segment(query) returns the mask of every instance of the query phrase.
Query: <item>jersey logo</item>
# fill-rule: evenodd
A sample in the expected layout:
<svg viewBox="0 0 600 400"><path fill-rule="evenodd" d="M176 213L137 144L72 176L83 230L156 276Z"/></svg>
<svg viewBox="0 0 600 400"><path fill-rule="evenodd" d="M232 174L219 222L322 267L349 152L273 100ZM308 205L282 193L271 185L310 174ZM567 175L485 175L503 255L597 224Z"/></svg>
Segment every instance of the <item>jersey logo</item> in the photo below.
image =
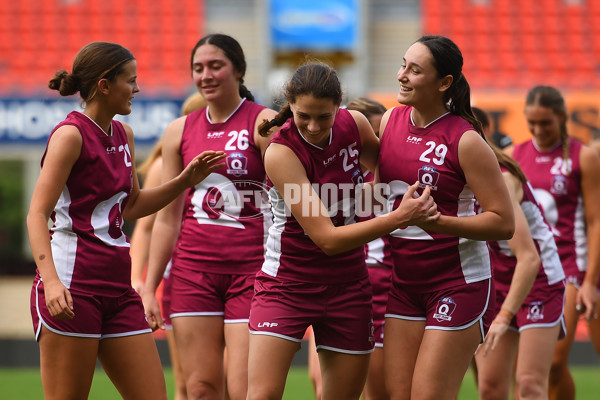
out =
<svg viewBox="0 0 600 400"><path fill-rule="evenodd" d="M207 139L217 139L221 138L224 134L226 132L222 131L219 131L221 132L208 132L207 135Z"/></svg>
<svg viewBox="0 0 600 400"><path fill-rule="evenodd" d="M226 159L227 169L227 173L233 175L237 177L248 174L247 165L248 160L243 153L238 152L234 152L229 155Z"/></svg>
<svg viewBox="0 0 600 400"><path fill-rule="evenodd" d="M555 175L552 177L552 181L550 191L552 193L555 195L565 195L567 194L568 182L566 177L562 175Z"/></svg>
<svg viewBox="0 0 600 400"><path fill-rule="evenodd" d="M551 157L549 156L536 156L535 161L537 163L547 163L551 161Z"/></svg>
<svg viewBox="0 0 600 400"><path fill-rule="evenodd" d="M268 327L277 327L278 325L278 323L274 322L275 323L267 322L262 322L258 323L258 325L259 328Z"/></svg>
<svg viewBox="0 0 600 400"><path fill-rule="evenodd" d="M433 316L438 322L447 321L451 321L452 315L456 308L456 304L451 297L445 297L438 301L436 311Z"/></svg>
<svg viewBox="0 0 600 400"><path fill-rule="evenodd" d="M326 166L327 166L337 158L337 154L334 154L326 160L323 160L323 165Z"/></svg>
<svg viewBox="0 0 600 400"><path fill-rule="evenodd" d="M413 144L419 144L422 140L422 138L417 137L409 135L406 140L406 142Z"/></svg>
<svg viewBox="0 0 600 400"><path fill-rule="evenodd" d="M543 311L544 311L544 307L543 302L539 301L534 301L529 304L528 308L527 319L532 321L535 322L541 320L543 320L544 316Z"/></svg>
<svg viewBox="0 0 600 400"><path fill-rule="evenodd" d="M419 187L423 189L430 185L431 190L437 190L437 185L440 175L436 168L430 165L425 165L418 170Z"/></svg>
<svg viewBox="0 0 600 400"><path fill-rule="evenodd" d="M364 178L363 173L360 167L357 167L354 171L352 175L352 181L354 184L355 185L363 185L364 183ZM356 189L359 190L361 189Z"/></svg>

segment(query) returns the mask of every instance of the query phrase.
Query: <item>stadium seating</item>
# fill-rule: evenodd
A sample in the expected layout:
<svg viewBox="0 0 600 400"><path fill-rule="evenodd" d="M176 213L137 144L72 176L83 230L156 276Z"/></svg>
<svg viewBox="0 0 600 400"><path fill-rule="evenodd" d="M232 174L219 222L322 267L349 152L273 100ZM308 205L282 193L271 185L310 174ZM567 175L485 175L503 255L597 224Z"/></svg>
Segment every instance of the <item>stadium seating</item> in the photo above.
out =
<svg viewBox="0 0 600 400"><path fill-rule="evenodd" d="M475 89L523 89L539 84L556 85L565 90L600 90L600 0L545 0L516 2L512 0L422 0L423 30L424 34L440 34L452 38L462 50L465 61L464 74Z"/></svg>
<svg viewBox="0 0 600 400"><path fill-rule="evenodd" d="M57 69L64 68L70 71L75 54L84 45L93 41L107 41L120 43L132 51L138 62L138 81L144 95L184 96L188 91L191 84L190 73L190 51L204 32L204 6L202 1L190 0L179 0L175 8L171 0L155 0L151 2L144 0L0 0L0 95L39 95L48 92L47 83Z"/></svg>

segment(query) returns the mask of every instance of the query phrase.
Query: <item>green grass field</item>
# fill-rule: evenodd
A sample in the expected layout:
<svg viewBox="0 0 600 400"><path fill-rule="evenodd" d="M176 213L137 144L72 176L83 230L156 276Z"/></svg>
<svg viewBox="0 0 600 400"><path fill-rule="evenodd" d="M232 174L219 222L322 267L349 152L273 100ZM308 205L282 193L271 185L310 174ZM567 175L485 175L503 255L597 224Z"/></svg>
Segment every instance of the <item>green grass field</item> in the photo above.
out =
<svg viewBox="0 0 600 400"><path fill-rule="evenodd" d="M39 370L34 368L25 368L7 369L0 369L0 398L4 400L22 400L43 399L43 394ZM577 389L577 400L598 400L600 391L600 367L573 367L572 369ZM291 369L288 379L284 396L284 400L306 400L313 399L312 390L306 368L298 367ZM93 400L113 400L121 398L103 371L99 368L94 378L89 398ZM459 394L459 400L474 400L478 398L472 376L469 370L466 376ZM172 373L170 369L165 369L165 377L169 394L172 394Z"/></svg>

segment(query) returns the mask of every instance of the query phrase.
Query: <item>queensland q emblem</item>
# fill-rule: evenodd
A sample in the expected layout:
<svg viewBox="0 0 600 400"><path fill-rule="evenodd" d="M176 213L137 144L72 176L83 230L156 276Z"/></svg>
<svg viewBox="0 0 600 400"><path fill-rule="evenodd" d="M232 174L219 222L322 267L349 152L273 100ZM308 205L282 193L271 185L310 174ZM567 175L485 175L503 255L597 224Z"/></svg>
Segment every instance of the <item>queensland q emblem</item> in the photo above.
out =
<svg viewBox="0 0 600 400"><path fill-rule="evenodd" d="M248 175L247 164L247 159L243 153L235 152L229 155L226 159L227 167L227 173L235 176Z"/></svg>
<svg viewBox="0 0 600 400"><path fill-rule="evenodd" d="M534 301L529 304L527 318L528 319L534 322L537 321L542 320L544 317L543 310L544 312L544 307L543 302L539 301Z"/></svg>
<svg viewBox="0 0 600 400"><path fill-rule="evenodd" d="M426 186L430 186L432 190L437 190L437 185L439 178L439 173L433 166L429 165L425 165L420 169L418 170L419 188L425 188Z"/></svg>
<svg viewBox="0 0 600 400"><path fill-rule="evenodd" d="M561 175L554 175L552 179L551 187L550 189L551 193L555 194L556 195L563 195L567 194L567 190L568 188L567 186L568 182L566 177Z"/></svg>
<svg viewBox="0 0 600 400"><path fill-rule="evenodd" d="M438 301L436 311L432 317L439 322L445 321L449 321L453 318L451 316L456 308L456 304L451 297L445 297Z"/></svg>

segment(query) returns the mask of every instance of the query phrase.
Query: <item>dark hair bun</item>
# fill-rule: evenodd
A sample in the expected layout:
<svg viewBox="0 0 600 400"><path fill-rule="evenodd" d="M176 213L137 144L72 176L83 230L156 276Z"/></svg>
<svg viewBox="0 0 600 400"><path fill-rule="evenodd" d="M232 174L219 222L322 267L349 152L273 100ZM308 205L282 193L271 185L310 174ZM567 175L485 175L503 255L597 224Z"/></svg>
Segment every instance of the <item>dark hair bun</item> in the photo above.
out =
<svg viewBox="0 0 600 400"><path fill-rule="evenodd" d="M55 75L49 82L48 87L53 90L58 90L62 96L67 96L75 94L79 91L79 81L76 76L67 72L66 70L62 69L55 73Z"/></svg>

